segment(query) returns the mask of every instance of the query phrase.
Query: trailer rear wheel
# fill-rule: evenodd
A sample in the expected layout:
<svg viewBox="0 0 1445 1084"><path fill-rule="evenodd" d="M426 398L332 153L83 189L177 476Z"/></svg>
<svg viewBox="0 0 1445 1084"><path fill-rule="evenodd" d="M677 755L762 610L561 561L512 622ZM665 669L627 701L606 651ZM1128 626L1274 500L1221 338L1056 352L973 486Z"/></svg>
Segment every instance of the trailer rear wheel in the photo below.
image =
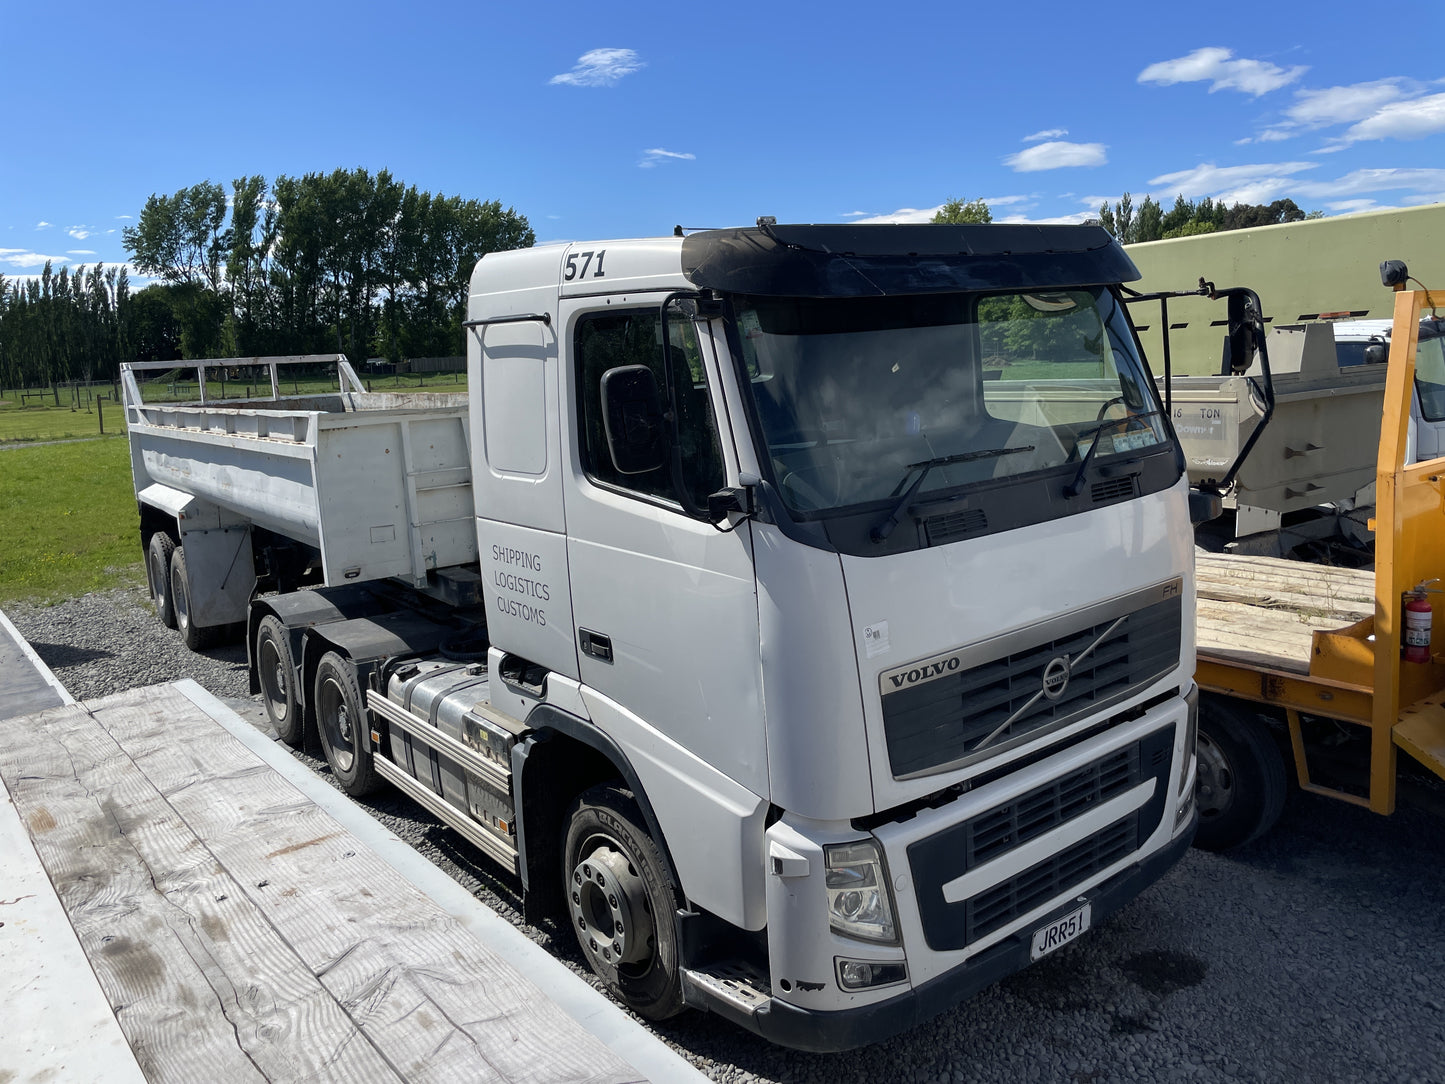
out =
<svg viewBox="0 0 1445 1084"><path fill-rule="evenodd" d="M353 797L362 797L375 791L379 784L369 746L369 727L355 668L349 659L336 652L326 652L319 661L315 677L313 704L315 708L317 730L325 757L343 791Z"/></svg>
<svg viewBox="0 0 1445 1084"><path fill-rule="evenodd" d="M220 629L197 625L193 618L192 595L185 555L184 545L175 548L170 561L170 593L175 615L175 626L182 635L185 644L191 651L200 651L210 646L215 640Z"/></svg>
<svg viewBox="0 0 1445 1084"><path fill-rule="evenodd" d="M302 748L306 742L304 711L297 694L296 669L289 636L281 620L273 615L268 615L259 623L254 648L254 657L266 713L282 741L295 748Z"/></svg>
<svg viewBox="0 0 1445 1084"><path fill-rule="evenodd" d="M163 531L157 531L151 536L147 549L146 565L150 589L158 617L166 628L176 628L176 619L170 584L170 570L171 558L176 547L174 541Z"/></svg>
<svg viewBox="0 0 1445 1084"><path fill-rule="evenodd" d="M1254 841L1274 826L1282 811L1287 789L1285 766L1279 750L1263 723L1213 696L1201 699L1198 738L1198 768L1197 801L1200 819L1195 844L1205 850L1222 851Z"/></svg>
<svg viewBox="0 0 1445 1084"><path fill-rule="evenodd" d="M630 793L613 786L597 786L585 792L571 807L563 848L563 871L569 916L584 957L617 998L646 1018L660 1020L674 1015L684 1008L675 915L680 895L659 847L646 828Z"/></svg>

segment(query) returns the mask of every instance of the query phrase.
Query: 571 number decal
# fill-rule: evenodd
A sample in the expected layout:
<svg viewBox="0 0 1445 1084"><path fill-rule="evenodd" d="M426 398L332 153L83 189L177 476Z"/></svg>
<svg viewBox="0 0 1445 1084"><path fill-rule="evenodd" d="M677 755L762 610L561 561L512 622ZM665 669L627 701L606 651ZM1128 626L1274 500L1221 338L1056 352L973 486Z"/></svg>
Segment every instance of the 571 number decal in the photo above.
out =
<svg viewBox="0 0 1445 1084"><path fill-rule="evenodd" d="M599 250L595 252L569 253L566 259L564 281L571 281L575 279L588 276L591 267L590 277L604 277L603 260L606 250Z"/></svg>

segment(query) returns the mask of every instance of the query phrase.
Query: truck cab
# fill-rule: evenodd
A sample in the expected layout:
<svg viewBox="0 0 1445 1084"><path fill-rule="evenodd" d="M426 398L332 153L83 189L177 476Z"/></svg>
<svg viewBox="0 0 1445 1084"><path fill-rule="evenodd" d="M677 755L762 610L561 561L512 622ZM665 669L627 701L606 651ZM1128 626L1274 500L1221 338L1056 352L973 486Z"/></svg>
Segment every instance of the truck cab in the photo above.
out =
<svg viewBox="0 0 1445 1084"><path fill-rule="evenodd" d="M1407 464L1437 458L1445 453L1445 354L1441 351L1445 340L1445 322L1433 316L1420 321L1413 391L1409 418ZM1340 368L1361 365L1384 365L1387 360L1393 324L1390 319L1336 321L1331 324Z"/></svg>
<svg viewBox="0 0 1445 1084"><path fill-rule="evenodd" d="M760 227L489 254L473 272L469 311L472 481L488 650L487 710L503 719L519 867L530 892L562 876L569 917L589 962L637 1010L660 1017L687 1003L708 1007L787 1045L833 1050L884 1037L1051 951L1132 898L1180 856L1194 832L1193 543L1184 463L1117 291L1137 274L1121 248L1097 226L776 226ZM547 811L542 793L580 788L567 812Z"/></svg>

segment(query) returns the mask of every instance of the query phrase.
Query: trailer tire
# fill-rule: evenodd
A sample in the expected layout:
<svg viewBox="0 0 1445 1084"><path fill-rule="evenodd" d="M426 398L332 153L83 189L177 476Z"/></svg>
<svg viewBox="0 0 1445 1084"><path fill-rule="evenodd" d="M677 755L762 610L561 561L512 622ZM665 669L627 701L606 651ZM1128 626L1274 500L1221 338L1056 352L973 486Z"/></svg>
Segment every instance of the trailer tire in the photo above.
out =
<svg viewBox="0 0 1445 1084"><path fill-rule="evenodd" d="M378 788L380 781L375 771L369 743L369 726L355 668L349 659L337 652L324 653L318 663L315 675L313 703L317 730L323 752L337 782L345 793L353 797L362 797L372 793Z"/></svg>
<svg viewBox="0 0 1445 1084"><path fill-rule="evenodd" d="M183 544L175 548L170 561L170 596L175 615L175 626L180 633L185 644L192 651L199 652L215 643L218 629L200 626L192 618L192 597Z"/></svg>
<svg viewBox="0 0 1445 1084"><path fill-rule="evenodd" d="M170 570L171 558L176 548L174 541L163 531L158 531L151 535L147 549L146 566L150 589L158 618L165 627L173 629L177 627L170 583Z"/></svg>
<svg viewBox="0 0 1445 1084"><path fill-rule="evenodd" d="M647 1019L663 1020L684 1009L676 914L682 898L659 846L643 825L643 819L631 793L613 784L589 788L571 805L562 848L564 889L571 924L586 961L615 997Z"/></svg>
<svg viewBox="0 0 1445 1084"><path fill-rule="evenodd" d="M266 713L281 740L293 748L302 749L307 743L307 729L304 708L298 695L297 673L289 635L280 619L273 615L266 615L258 626L254 647L256 671Z"/></svg>
<svg viewBox="0 0 1445 1084"><path fill-rule="evenodd" d="M1214 696L1201 698L1199 721L1197 802L1200 819L1194 845L1209 851L1223 851L1252 842L1274 826L1282 811L1287 791L1286 767L1279 749L1263 724Z"/></svg>

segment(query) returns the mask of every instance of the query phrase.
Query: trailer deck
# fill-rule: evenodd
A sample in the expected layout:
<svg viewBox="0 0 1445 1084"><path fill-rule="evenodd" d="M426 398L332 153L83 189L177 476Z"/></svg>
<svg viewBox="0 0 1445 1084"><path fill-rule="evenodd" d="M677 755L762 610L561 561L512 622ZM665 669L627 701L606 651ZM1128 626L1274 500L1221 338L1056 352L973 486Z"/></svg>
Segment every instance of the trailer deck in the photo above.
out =
<svg viewBox="0 0 1445 1084"><path fill-rule="evenodd" d="M616 1081L700 1079L687 1063L294 759L191 682L146 688L76 705L46 681L36 659L0 675L0 704L38 673L57 703L0 721L0 776L13 804L4 824L6 883L24 884L22 909L7 905L0 947L13 1039L0 1054L0 1079L222 1080L227 1081L334 1080ZM23 640L5 635L13 654L24 655Z"/></svg>

